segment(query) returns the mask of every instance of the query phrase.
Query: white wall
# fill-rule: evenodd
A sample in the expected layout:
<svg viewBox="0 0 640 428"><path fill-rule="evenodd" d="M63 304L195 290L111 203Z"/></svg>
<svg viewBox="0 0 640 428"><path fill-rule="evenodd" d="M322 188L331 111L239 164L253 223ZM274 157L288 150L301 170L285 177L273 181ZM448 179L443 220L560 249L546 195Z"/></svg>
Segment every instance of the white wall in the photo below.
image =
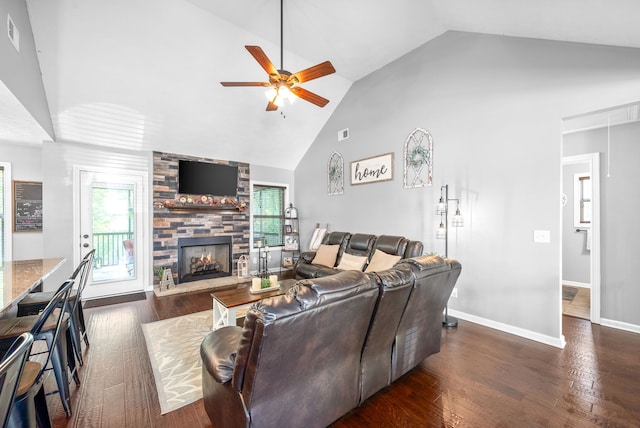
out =
<svg viewBox="0 0 640 428"><path fill-rule="evenodd" d="M53 127L42 80L39 62L36 53L35 44L28 12L25 0L1 0L0 5L0 26L2 30L0 34L0 79L15 96L26 108L48 135L53 136ZM19 31L20 51L16 50L7 36L7 15L10 15Z"/></svg>
<svg viewBox="0 0 640 428"><path fill-rule="evenodd" d="M451 197L460 197L466 226L453 232L448 254L460 260L463 268L458 284L458 298L450 300L450 308L472 317L556 344L561 337L560 256L560 163L561 119L572 114L628 103L640 97L640 50L455 32L448 32L354 84L296 169L296 200L302 214L301 229L309 235L315 222L332 224L332 230L403 235L425 241L425 251L442 251L442 243L433 239L438 222L434 212L440 185L449 184ZM326 163L333 150L343 154L348 171L349 162L391 151L395 153L394 181L353 187L346 183L343 196L326 196ZM402 144L409 133L416 127L426 128L434 137L434 188L402 189ZM550 230L551 244L533 244L533 229ZM349 126L352 138L338 144L336 132Z"/></svg>
<svg viewBox="0 0 640 428"><path fill-rule="evenodd" d="M11 163L11 180L32 181L42 181L42 151L39 145L31 145L7 142L0 141L0 161ZM21 232L12 234L12 260L23 260L43 257L43 232ZM12 221L11 207L8 207L9 212L7 218L8 223ZM12 187L6 191L12 193ZM43 193L46 189L43 183Z"/></svg>

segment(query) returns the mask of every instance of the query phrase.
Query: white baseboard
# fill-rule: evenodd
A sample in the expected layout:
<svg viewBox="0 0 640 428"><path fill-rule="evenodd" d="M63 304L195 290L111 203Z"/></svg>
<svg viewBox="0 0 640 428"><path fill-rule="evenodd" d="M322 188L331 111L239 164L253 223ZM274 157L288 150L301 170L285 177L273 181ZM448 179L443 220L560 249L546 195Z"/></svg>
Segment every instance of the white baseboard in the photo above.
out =
<svg viewBox="0 0 640 428"><path fill-rule="evenodd" d="M619 321L602 318L601 319L600 325L627 331L635 333L640 333L640 325L636 325Z"/></svg>
<svg viewBox="0 0 640 428"><path fill-rule="evenodd" d="M591 288L591 284L589 283L585 283L573 281L568 281L562 280L562 284L569 286L572 286L584 288Z"/></svg>
<svg viewBox="0 0 640 428"><path fill-rule="evenodd" d="M542 343L559 348L564 348L566 344L564 336L562 335L558 338L545 335L528 330L501 323L491 320L450 309L449 308L448 313L453 316L468 321L504 332Z"/></svg>

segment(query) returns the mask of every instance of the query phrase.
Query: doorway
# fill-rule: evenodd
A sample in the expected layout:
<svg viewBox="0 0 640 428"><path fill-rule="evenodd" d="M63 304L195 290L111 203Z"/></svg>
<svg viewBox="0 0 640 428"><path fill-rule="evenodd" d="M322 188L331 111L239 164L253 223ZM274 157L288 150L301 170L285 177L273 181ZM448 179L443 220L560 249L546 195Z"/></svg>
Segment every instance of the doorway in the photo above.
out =
<svg viewBox="0 0 640 428"><path fill-rule="evenodd" d="M561 222L562 250L562 280L561 289L562 303L561 308L569 315L587 318L596 324L600 324L600 153L589 153L562 157L563 217ZM583 309L588 292L588 311L585 315Z"/></svg>
<svg viewBox="0 0 640 428"><path fill-rule="evenodd" d="M77 231L74 244L76 249L78 261L91 250L95 250L94 261L87 287L82 296L89 299L143 291L146 280L144 226L145 177L143 173L109 172L94 169L77 167L74 175L76 182L78 201L76 205L74 224Z"/></svg>

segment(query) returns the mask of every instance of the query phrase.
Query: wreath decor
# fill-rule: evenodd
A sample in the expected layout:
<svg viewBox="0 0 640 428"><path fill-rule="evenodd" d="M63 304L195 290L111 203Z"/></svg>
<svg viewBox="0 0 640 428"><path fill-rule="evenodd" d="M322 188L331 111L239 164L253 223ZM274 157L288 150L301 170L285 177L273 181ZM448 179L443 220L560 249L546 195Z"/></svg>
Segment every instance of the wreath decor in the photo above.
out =
<svg viewBox="0 0 640 428"><path fill-rule="evenodd" d="M421 145L415 145L411 150L408 156L408 162L412 167L417 168L423 165L430 163L430 154L429 150L425 147Z"/></svg>
<svg viewBox="0 0 640 428"><path fill-rule="evenodd" d="M344 161L341 154L337 152L333 152L329 158L327 165L327 175L328 195L338 195L343 194L344 188Z"/></svg>
<svg viewBox="0 0 640 428"><path fill-rule="evenodd" d="M334 181L338 178L339 178L341 172L339 166L334 164L331 164L329 168L329 175L330 179Z"/></svg>
<svg viewBox="0 0 640 428"><path fill-rule="evenodd" d="M431 186L433 178L433 141L430 133L424 129L420 128L415 128L409 135L405 141L404 146L404 188L413 188Z"/></svg>

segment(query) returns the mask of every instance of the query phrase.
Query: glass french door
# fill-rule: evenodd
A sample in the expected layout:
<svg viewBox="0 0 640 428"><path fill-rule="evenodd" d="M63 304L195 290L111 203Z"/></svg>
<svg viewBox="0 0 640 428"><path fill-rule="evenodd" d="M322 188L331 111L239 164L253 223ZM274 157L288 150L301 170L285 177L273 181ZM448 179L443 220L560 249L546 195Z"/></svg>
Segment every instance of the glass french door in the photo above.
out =
<svg viewBox="0 0 640 428"><path fill-rule="evenodd" d="M143 253L142 247L143 237L143 200L142 195L143 175L98 172L100 171L79 170L80 193L79 214L79 234L77 243L80 248L80 256L84 257L91 249L95 250L92 274L82 297L93 298L142 291L144 287L144 271L142 267Z"/></svg>

